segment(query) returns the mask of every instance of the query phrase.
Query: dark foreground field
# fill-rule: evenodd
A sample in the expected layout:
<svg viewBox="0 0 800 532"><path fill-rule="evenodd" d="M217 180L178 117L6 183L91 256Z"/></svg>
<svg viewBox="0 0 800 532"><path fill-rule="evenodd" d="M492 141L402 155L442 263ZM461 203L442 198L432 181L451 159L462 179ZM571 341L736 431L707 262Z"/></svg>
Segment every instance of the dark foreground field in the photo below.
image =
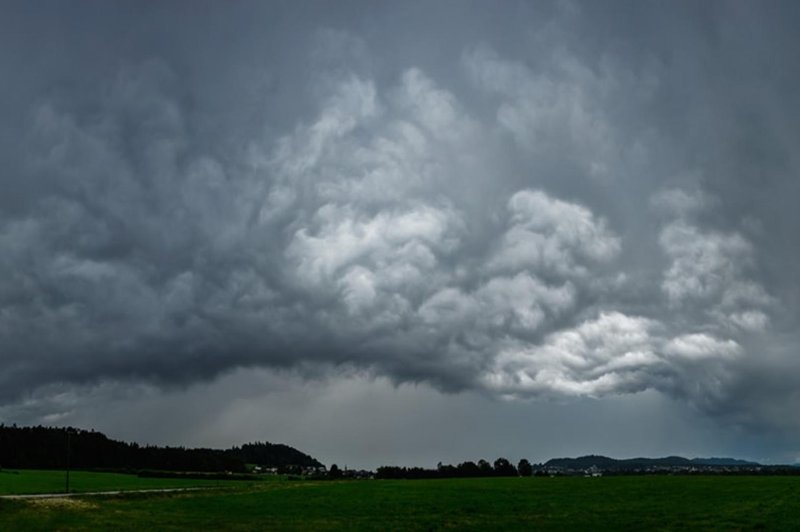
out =
<svg viewBox="0 0 800 532"><path fill-rule="evenodd" d="M233 482L210 479L156 478L139 477L135 475L114 473L104 473L81 471L72 471L70 477L70 492L77 493L103 491L121 491L155 489L194 488L200 487L233 486L248 486L254 482ZM23 494L34 494L64 492L65 488L65 471L31 470L0 470L0 495Z"/></svg>
<svg viewBox="0 0 800 532"><path fill-rule="evenodd" d="M613 529L770 529L791 530L800 528L800 477L650 477L562 478L511 478L393 481L280 481L241 484L208 491L175 494L100 496L30 501L0 499L0 530L195 530L370 529L374 530L493 529L565 528L590 530Z"/></svg>

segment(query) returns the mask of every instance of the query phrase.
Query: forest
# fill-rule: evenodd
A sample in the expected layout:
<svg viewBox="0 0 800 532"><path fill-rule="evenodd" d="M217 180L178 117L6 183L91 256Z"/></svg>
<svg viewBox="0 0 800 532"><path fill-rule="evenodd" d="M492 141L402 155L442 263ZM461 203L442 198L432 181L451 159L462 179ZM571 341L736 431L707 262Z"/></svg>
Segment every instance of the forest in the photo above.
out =
<svg viewBox="0 0 800 532"><path fill-rule="evenodd" d="M135 470L158 470L212 472L246 472L248 463L280 470L323 467L320 462L308 455L288 445L265 442L257 442L227 449L194 448L142 445L114 440L97 431L69 427L59 428L38 426L32 427L23 427L0 425L0 468L39 469L58 469L70 467L76 469Z"/></svg>

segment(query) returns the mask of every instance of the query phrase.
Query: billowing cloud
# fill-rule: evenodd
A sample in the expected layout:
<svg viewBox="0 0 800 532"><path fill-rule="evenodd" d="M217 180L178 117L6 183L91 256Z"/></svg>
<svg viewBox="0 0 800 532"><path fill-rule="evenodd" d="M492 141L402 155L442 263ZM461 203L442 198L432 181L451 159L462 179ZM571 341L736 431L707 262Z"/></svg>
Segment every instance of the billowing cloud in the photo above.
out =
<svg viewBox="0 0 800 532"><path fill-rule="evenodd" d="M496 257L492 260L491 267L499 269L507 268L512 269L523 267L549 271L559 275L586 275L586 269L575 262L578 257L591 261L607 261L619 252L620 240L607 230L604 219L596 219L589 210L581 206L550 198L541 192L525 190L514 194L508 202L512 225L502 237L502 242Z"/></svg>
<svg viewBox="0 0 800 532"><path fill-rule="evenodd" d="M752 281L748 274L755 266L755 250L750 241L737 231L723 232L700 228L691 215L703 207L704 197L693 197L680 190L672 190L656 195L655 204L670 208L677 213L677 217L668 222L659 233L659 245L670 260L670 266L664 274L661 287L668 300L670 306L677 308L685 306L703 308L720 323L731 327L754 331L763 330L768 324L769 318L766 312L774 300L757 281Z"/></svg>
<svg viewBox="0 0 800 532"><path fill-rule="evenodd" d="M0 203L0 401L14 405L55 388L114 382L162 386L191 385L254 366L319 376L342 367L397 382L423 382L440 390L473 392L513 399L604 397L657 391L725 419L772 419L763 406L785 380L780 368L793 368L798 288L785 269L796 262L796 246L783 238L797 219L785 205L799 163L779 146L793 146L796 123L778 119L769 97L757 101L716 98L722 80L735 78L729 57L704 40L692 14L668 20L686 31L682 45L725 55L706 85L697 82L708 67L673 49L672 33L644 31L655 23L638 10L643 34L595 12L591 4L557 3L536 13L502 11L509 35L452 27L443 45L419 53L384 20L380 37L320 11L321 20L303 18L297 31L248 27L238 45L210 36L200 52L185 52L189 45L118 52L120 59L80 65L77 78L51 66L53 75L21 80L1 109L19 125L18 139L1 147L9 162L8 190ZM780 137L773 147L745 142L758 136L737 118L740 110ZM721 21L720 38L741 45L737 32L743 7ZM793 97L769 74L761 91ZM772 186L753 194L755 170L761 168ZM179 42L205 42L191 23ZM442 40L438 31L419 34L420 43ZM248 15L218 21L239 28ZM83 58L85 43L65 53ZM747 389L753 409L736 398ZM517 20L539 20L534 32ZM477 22L482 7L466 9Z"/></svg>
<svg viewBox="0 0 800 532"><path fill-rule="evenodd" d="M608 59L597 68L591 68L562 48L548 51L535 71L522 63L501 58L496 52L484 46L479 46L466 52L461 60L469 76L477 87L500 98L496 113L496 120L501 129L510 133L518 147L529 156L540 159L547 159L558 153L566 158L584 178L604 181L617 179L627 163L626 159L636 159L644 148L639 137L626 138L628 132L615 128L607 111L622 90L640 101L646 101L655 87L655 78L649 73L635 79Z"/></svg>
<svg viewBox="0 0 800 532"><path fill-rule="evenodd" d="M608 311L573 328L552 333L539 346L517 345L502 351L495 360L494 371L485 377L486 386L510 397L543 395L592 396L597 397L612 393L628 393L651 389L668 389L670 393L678 391L673 387L686 387L690 394L695 392L692 388L702 384L703 376L695 374L690 365L700 362L712 364L727 362L741 353L741 348L734 340L721 340L703 333L688 334L669 339L664 336L663 326L654 320Z"/></svg>

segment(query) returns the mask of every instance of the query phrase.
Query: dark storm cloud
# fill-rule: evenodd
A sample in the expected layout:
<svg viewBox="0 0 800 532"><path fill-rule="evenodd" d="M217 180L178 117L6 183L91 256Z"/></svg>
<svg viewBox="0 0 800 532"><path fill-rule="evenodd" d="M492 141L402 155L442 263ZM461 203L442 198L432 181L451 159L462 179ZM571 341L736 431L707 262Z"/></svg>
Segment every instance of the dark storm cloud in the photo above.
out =
<svg viewBox="0 0 800 532"><path fill-rule="evenodd" d="M798 286L791 273L799 251L792 239L800 223L791 198L797 198L798 76L790 66L798 12L790 3L559 3L505 6L414 3L380 6L227 6L85 5L46 11L18 5L6 8L2 69L12 81L0 90L4 170L0 217L0 390L8 405L46 386L133 380L169 385L196 382L242 366L289 368L320 374L336 366L360 368L397 381L424 381L445 390L471 389L506 398L594 397L657 390L745 424L779 425L773 406L796 373Z"/></svg>

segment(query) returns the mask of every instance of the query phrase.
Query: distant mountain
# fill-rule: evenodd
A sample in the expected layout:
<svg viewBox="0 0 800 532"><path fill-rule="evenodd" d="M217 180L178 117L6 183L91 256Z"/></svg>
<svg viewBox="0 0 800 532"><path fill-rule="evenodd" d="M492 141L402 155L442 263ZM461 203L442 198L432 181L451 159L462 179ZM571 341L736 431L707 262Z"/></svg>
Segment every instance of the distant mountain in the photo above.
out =
<svg viewBox="0 0 800 532"><path fill-rule="evenodd" d="M621 470L643 469L655 467L735 467L758 466L758 463L729 458L702 458L688 459L684 457L674 456L659 458L645 458L615 459L604 456L594 455L589 455L576 458L558 458L550 460L543 465L548 467L577 470L587 469L593 467L606 470Z"/></svg>
<svg viewBox="0 0 800 532"><path fill-rule="evenodd" d="M756 462L730 458L722 458L712 457L710 458L698 458L692 459L692 462L696 464L712 466L757 466L762 465Z"/></svg>
<svg viewBox="0 0 800 532"><path fill-rule="evenodd" d="M614 468L618 465L619 461L605 456L593 455L589 455L576 458L555 458L548 461L544 464L547 467L554 467L566 469L587 469L591 467L596 467L604 469Z"/></svg>
<svg viewBox="0 0 800 532"><path fill-rule="evenodd" d="M211 472L225 471L244 472L247 464L255 464L265 467L282 469L316 467L323 466L316 459L288 445L263 442L251 443L225 450L176 447L145 446L113 440L98 432L71 428L5 426L0 423L0 468L61 469L67 466L67 450L69 446L69 464L71 468L157 470Z"/></svg>

